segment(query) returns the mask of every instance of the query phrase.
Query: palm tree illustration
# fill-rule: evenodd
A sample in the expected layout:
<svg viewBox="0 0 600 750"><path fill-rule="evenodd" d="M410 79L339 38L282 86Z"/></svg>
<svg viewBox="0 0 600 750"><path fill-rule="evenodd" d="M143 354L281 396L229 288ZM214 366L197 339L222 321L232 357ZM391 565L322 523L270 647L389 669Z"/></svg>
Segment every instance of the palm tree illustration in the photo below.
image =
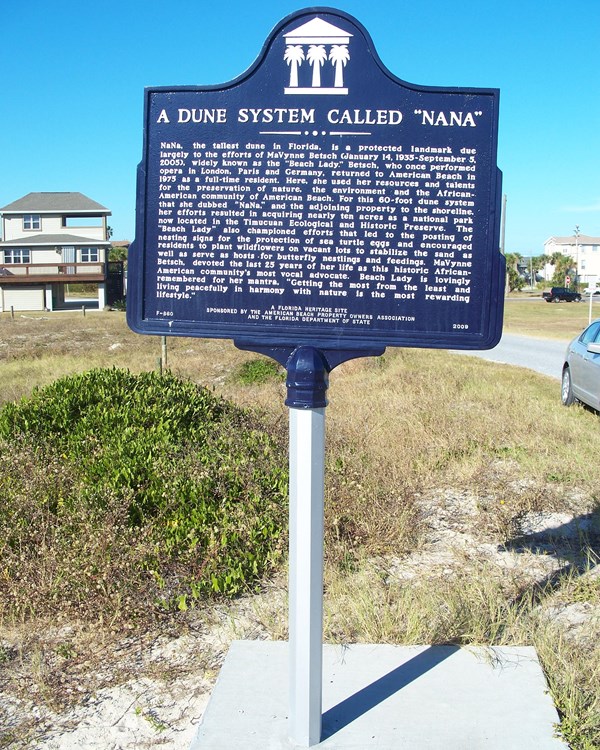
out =
<svg viewBox="0 0 600 750"><path fill-rule="evenodd" d="M298 45L290 45L286 47L284 59L291 68L290 77L290 87L298 87L298 67L305 58L304 52L302 46Z"/></svg>
<svg viewBox="0 0 600 750"><path fill-rule="evenodd" d="M313 66L312 87L317 87L318 89L321 85L321 67L327 58L327 54L324 45L310 45L307 55L308 62Z"/></svg>
<svg viewBox="0 0 600 750"><path fill-rule="evenodd" d="M335 67L335 74L334 87L339 88L343 87L343 69L350 57L347 46L343 45L333 45L329 55L329 59Z"/></svg>

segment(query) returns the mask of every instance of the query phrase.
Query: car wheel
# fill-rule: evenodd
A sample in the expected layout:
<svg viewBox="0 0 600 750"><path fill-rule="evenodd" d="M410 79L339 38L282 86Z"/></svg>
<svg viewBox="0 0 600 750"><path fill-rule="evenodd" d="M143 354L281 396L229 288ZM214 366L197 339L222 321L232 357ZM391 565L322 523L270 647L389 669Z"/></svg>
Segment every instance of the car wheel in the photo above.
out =
<svg viewBox="0 0 600 750"><path fill-rule="evenodd" d="M570 371L570 367L565 367L562 374L561 395L562 404L565 406L571 406L576 400L573 394L571 380Z"/></svg>

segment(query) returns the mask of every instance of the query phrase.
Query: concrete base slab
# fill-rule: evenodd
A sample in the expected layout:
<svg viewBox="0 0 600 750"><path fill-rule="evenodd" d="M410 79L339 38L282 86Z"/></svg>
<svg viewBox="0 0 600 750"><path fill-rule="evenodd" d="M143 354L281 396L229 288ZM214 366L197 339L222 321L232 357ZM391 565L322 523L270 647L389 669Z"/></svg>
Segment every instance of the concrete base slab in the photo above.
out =
<svg viewBox="0 0 600 750"><path fill-rule="evenodd" d="M530 647L461 648L453 646L426 646L404 647L385 645L325 646L323 656L323 726L321 742L313 747L326 750L566 750L567 744L553 736L558 716L547 690L547 686L534 649ZM288 739L288 646L283 642L240 641L232 643L191 750L296 750L299 746Z"/></svg>

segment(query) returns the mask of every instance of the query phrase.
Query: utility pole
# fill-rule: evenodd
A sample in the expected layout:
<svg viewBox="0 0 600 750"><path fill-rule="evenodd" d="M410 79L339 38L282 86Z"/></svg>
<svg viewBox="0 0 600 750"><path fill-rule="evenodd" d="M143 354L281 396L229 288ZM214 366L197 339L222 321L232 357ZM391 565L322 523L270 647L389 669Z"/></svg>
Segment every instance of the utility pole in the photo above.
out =
<svg viewBox="0 0 600 750"><path fill-rule="evenodd" d="M579 292L579 240L580 232L579 225L576 225L574 232L575 236L576 256L576 262L575 285L575 289Z"/></svg>

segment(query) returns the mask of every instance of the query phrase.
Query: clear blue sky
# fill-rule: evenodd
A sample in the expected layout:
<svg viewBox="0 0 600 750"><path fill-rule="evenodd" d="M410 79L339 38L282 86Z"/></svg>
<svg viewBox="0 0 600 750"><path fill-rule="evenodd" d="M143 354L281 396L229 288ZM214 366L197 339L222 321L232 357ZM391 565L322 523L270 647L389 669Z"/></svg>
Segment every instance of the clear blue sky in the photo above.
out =
<svg viewBox="0 0 600 750"><path fill-rule="evenodd" d="M142 155L143 87L159 85L218 84L238 76L254 61L273 26L288 14L310 4L285 0L105 0L88 3L72 0L2 0L0 55L0 207L32 191L80 191L111 209L114 239L134 239L135 169ZM582 234L600 236L600 1L594 0L346 0L331 5L356 17L369 31L381 59L394 74L409 82L432 86L495 87L501 90L498 164L504 175L503 191L507 196L506 251L540 255L545 240L552 235L571 235L577 223Z"/></svg>

